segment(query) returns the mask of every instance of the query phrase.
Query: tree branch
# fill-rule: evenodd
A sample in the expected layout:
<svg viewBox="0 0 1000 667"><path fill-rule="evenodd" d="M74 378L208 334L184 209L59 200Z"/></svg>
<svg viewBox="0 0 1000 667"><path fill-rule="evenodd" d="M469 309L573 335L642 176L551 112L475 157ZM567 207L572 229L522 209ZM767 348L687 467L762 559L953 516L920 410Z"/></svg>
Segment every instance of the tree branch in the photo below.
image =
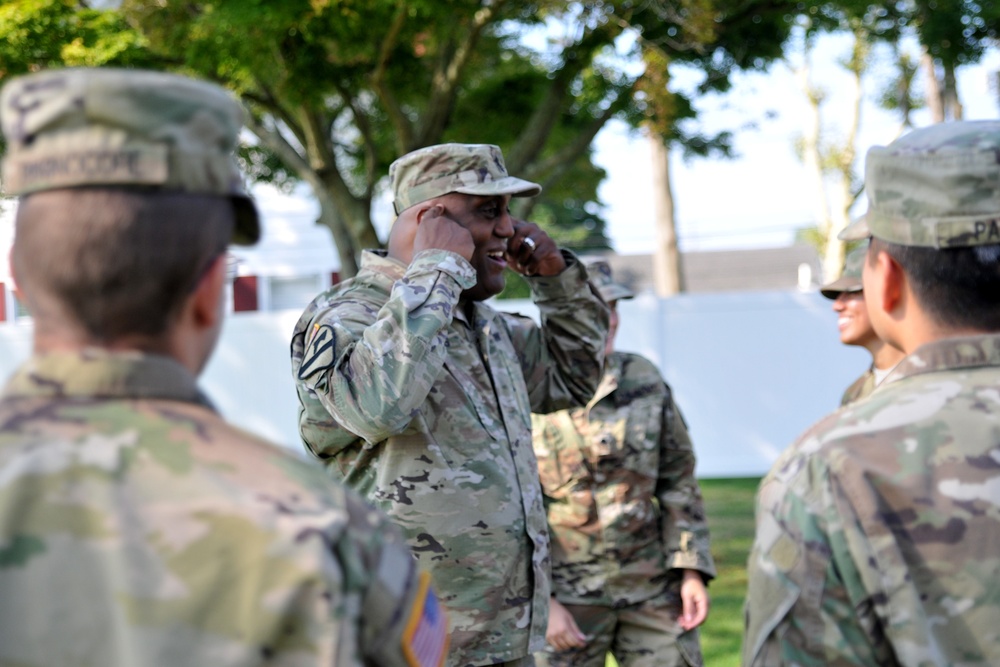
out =
<svg viewBox="0 0 1000 667"><path fill-rule="evenodd" d="M281 121L300 142L304 144L304 133L302 128L296 121L293 115L288 112L281 104L274 95L269 88L264 85L261 81L257 80L257 87L264 94L257 94L250 92L245 92L241 94L242 98L251 102L259 106Z"/></svg>
<svg viewBox="0 0 1000 667"><path fill-rule="evenodd" d="M507 164L512 172L521 172L540 155L553 128L557 123L563 108L563 104L573 81L592 61L597 49L613 39L615 35L600 31L591 31L581 37L578 42L564 51L563 65L556 72L542 98L535 108L512 148L508 151Z"/></svg>
<svg viewBox="0 0 1000 667"><path fill-rule="evenodd" d="M479 8L473 16L471 26L463 32L464 40L457 44L449 58L447 49L442 49L442 55L432 79L432 87L427 106L417 130L409 145L405 146L405 151L435 143L441 136L447 124L457 93L459 79L474 52L474 48L486 26L490 24L506 4L507 0L494 0L494 2Z"/></svg>
<svg viewBox="0 0 1000 667"><path fill-rule="evenodd" d="M546 176L546 183L553 183L581 156L588 150L597 134L606 124L622 107L630 97L637 84L638 80L634 80L629 86L623 87L613 101L596 117L574 136L572 141L545 159L522 167L517 173L524 173L526 178L532 179L541 174L556 174L556 177Z"/></svg>
<svg viewBox="0 0 1000 667"><path fill-rule="evenodd" d="M304 147L311 163L316 171L322 174L329 170L337 171L336 157L332 147L332 142L330 136L330 128L334 119L328 121L314 108L303 106L298 110L304 132Z"/></svg>
<svg viewBox="0 0 1000 667"><path fill-rule="evenodd" d="M302 114L307 134L306 150L310 157L313 167L324 187L328 189L338 216L346 225L349 230L354 247L376 247L378 242L371 225L370 214L370 201L366 195L357 196L353 193L338 164L330 134L330 126L321 115L313 109L303 108Z"/></svg>
<svg viewBox="0 0 1000 667"><path fill-rule="evenodd" d="M414 131L413 124L408 117L390 87L386 85L385 76L391 59L391 55L397 43L407 15L405 3L400 3L392 22L381 43L378 58L370 79L372 87L385 107L396 134L397 151L401 154L407 151L407 147L412 145Z"/></svg>
<svg viewBox="0 0 1000 667"><path fill-rule="evenodd" d="M272 151L294 172L298 173L308 182L314 185L319 184L319 179L306 158L299 153L281 134L277 127L269 128L254 114L252 109L247 107L246 124L253 134L268 148Z"/></svg>
<svg viewBox="0 0 1000 667"><path fill-rule="evenodd" d="M364 196L370 198L373 192L376 175L377 151L374 138L374 133L368 117L359 106L356 99L352 97L340 81L336 81L334 85L344 102L350 110L356 126L362 138L365 156L364 160L365 168L365 189Z"/></svg>

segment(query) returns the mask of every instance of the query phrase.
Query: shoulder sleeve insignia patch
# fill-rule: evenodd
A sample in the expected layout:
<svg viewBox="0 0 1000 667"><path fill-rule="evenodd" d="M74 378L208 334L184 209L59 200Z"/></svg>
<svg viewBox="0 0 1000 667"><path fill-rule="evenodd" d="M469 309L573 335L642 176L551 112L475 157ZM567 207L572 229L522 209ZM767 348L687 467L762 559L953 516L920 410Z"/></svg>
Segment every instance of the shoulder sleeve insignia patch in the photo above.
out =
<svg viewBox="0 0 1000 667"><path fill-rule="evenodd" d="M307 341L301 365L298 370L298 380L306 380L317 372L324 370L333 365L335 358L336 339L333 328L329 325L322 325L314 324Z"/></svg>
<svg viewBox="0 0 1000 667"><path fill-rule="evenodd" d="M423 571L420 575L419 589L409 613L409 617L402 637L402 647L408 663L412 667L441 667L444 663L449 642L446 613L430 586L430 574Z"/></svg>

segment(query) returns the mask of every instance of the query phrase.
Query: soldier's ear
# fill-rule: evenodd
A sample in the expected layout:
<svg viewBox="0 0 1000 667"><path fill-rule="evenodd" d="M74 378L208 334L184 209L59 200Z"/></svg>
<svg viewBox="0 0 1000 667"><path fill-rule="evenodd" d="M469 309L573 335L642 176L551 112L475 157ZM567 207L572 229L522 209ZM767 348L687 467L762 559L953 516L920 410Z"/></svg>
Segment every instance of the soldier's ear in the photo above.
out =
<svg viewBox="0 0 1000 667"><path fill-rule="evenodd" d="M202 371L216 345L224 316L225 297L226 263L226 253L220 253L203 273L195 287L187 296L175 321L167 333L167 345L169 354L196 375Z"/></svg>
<svg viewBox="0 0 1000 667"><path fill-rule="evenodd" d="M870 265L865 268L864 281L864 289L865 299L869 308L876 308L888 315L892 316L900 306L906 292L907 282L905 272L895 259L886 251L873 249L875 254Z"/></svg>
<svg viewBox="0 0 1000 667"><path fill-rule="evenodd" d="M220 325L224 310L225 300L225 284L227 273L226 254L221 252L211 263L207 270L203 273L190 298L192 323L201 328L213 328Z"/></svg>

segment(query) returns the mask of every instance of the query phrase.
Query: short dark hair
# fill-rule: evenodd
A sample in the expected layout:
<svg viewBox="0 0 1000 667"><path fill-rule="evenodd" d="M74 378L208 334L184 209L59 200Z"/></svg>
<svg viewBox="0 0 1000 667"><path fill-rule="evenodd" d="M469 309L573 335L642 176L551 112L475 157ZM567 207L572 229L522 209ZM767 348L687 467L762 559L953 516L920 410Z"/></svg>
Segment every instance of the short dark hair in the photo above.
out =
<svg viewBox="0 0 1000 667"><path fill-rule="evenodd" d="M17 211L15 239L11 258L18 285L35 319L57 322L56 326L79 326L94 342L110 342L126 335L158 336L163 334L213 260L224 253L230 239L235 219L232 203L225 197L129 188L97 187L45 191L22 197Z"/></svg>
<svg viewBox="0 0 1000 667"><path fill-rule="evenodd" d="M872 237L870 252L873 259L879 251L885 251L903 268L922 307L937 321L950 327L968 328L984 331L1000 331L1000 244L938 249L934 248L901 245Z"/></svg>

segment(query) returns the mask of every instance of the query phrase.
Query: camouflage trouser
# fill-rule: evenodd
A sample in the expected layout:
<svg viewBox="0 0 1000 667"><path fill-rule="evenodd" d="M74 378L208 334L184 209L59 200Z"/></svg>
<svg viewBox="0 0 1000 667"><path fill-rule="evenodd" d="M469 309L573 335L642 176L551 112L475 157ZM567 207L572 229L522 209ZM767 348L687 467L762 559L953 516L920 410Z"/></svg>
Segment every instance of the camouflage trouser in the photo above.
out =
<svg viewBox="0 0 1000 667"><path fill-rule="evenodd" d="M621 667L702 667L702 658L697 630L684 633L677 622L680 611L675 605L664 605L662 598L619 609L598 606L564 605L573 616L581 631L591 639L585 647L557 653L548 646L545 652L536 654L538 667L604 667L607 652L611 652Z"/></svg>

